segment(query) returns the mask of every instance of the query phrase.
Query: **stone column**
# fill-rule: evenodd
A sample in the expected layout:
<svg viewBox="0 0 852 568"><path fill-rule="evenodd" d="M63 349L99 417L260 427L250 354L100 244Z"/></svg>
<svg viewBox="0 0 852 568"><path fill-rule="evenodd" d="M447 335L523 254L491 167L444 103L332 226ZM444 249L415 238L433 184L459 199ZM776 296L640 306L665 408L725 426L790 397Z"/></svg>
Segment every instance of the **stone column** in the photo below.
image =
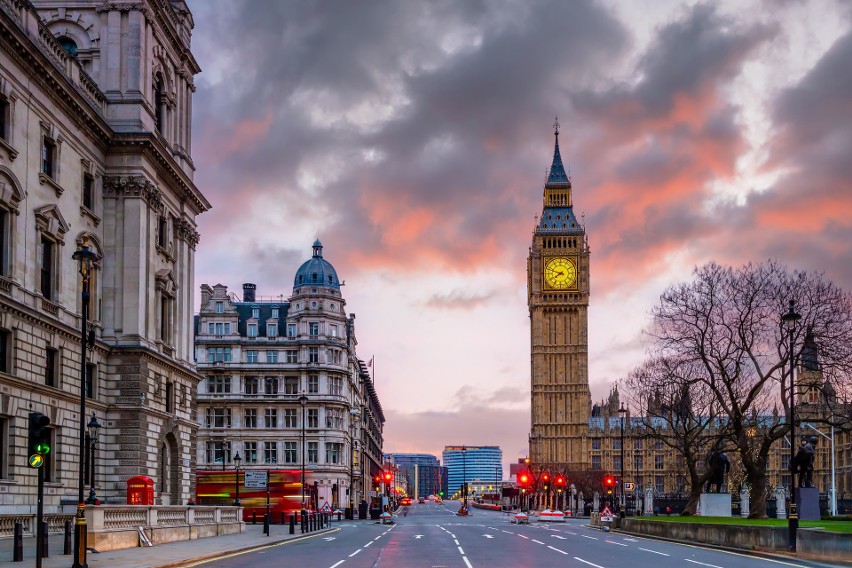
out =
<svg viewBox="0 0 852 568"><path fill-rule="evenodd" d="M782 519L787 517L786 512L786 502L785 504L786 495L783 487L779 485L774 492L776 501L776 518Z"/></svg>
<svg viewBox="0 0 852 568"><path fill-rule="evenodd" d="M645 491L644 509L643 513L646 515L653 515L654 509L653 501L654 497L653 495L654 491L652 487L648 487Z"/></svg>
<svg viewBox="0 0 852 568"><path fill-rule="evenodd" d="M748 484L744 483L741 488L740 495L740 516L745 518L749 516L750 510L750 494Z"/></svg>

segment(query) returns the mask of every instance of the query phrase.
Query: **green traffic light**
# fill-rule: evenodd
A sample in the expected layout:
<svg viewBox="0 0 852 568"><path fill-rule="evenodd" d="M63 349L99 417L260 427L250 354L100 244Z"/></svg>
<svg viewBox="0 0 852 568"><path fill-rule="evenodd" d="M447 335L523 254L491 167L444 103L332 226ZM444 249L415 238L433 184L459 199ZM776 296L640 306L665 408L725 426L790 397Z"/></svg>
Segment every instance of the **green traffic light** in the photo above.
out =
<svg viewBox="0 0 852 568"><path fill-rule="evenodd" d="M37 453L44 455L49 454L50 450L50 446L44 443L40 443L35 445L35 449Z"/></svg>

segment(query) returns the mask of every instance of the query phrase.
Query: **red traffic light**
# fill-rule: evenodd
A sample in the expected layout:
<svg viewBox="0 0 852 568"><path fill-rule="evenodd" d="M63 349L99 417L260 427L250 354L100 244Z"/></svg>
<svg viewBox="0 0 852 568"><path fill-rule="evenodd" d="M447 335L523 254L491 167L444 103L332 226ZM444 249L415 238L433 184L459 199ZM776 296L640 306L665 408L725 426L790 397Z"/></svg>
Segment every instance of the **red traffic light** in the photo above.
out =
<svg viewBox="0 0 852 568"><path fill-rule="evenodd" d="M519 477L519 481L521 484L525 484L529 483L529 477L526 473L522 473Z"/></svg>
<svg viewBox="0 0 852 568"><path fill-rule="evenodd" d="M559 476L558 476L555 481L558 486L560 486L564 485L565 481L563 477Z"/></svg>
<svg viewBox="0 0 852 568"><path fill-rule="evenodd" d="M613 477L610 476L605 478L605 484L607 487L611 487L614 485L614 481Z"/></svg>
<svg viewBox="0 0 852 568"><path fill-rule="evenodd" d="M549 480L549 475L545 473L545 474L542 475L542 479L545 483L546 482Z"/></svg>
<svg viewBox="0 0 852 568"><path fill-rule="evenodd" d="M385 481L391 481L392 479L392 475L390 472L386 472L385 471L384 476Z"/></svg>
<svg viewBox="0 0 852 568"><path fill-rule="evenodd" d="M374 479L375 482L377 483L381 482L381 477L382 476L376 475Z"/></svg>

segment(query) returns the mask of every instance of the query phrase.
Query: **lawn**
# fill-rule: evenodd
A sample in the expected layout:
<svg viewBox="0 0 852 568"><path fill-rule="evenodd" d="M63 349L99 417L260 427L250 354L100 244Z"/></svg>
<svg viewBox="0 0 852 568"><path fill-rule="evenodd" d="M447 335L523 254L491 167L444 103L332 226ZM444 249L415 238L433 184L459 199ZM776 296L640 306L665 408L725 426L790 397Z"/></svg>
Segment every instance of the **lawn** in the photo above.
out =
<svg viewBox="0 0 852 568"><path fill-rule="evenodd" d="M691 516L646 516L638 519L668 522L676 522L737 525L758 526L774 526L783 527L787 526L787 519L751 519L735 517L713 517ZM852 520L848 521L840 520L822 520L818 521L799 521L800 528L821 528L827 531L847 533L852 533Z"/></svg>

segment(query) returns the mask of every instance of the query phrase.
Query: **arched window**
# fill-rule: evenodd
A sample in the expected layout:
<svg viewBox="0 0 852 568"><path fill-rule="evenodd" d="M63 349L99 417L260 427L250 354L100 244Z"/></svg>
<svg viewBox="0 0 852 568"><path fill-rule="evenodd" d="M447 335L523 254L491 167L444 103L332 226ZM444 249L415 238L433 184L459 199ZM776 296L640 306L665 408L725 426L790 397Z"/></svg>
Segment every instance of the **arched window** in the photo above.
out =
<svg viewBox="0 0 852 568"><path fill-rule="evenodd" d="M154 100L155 126L157 130L162 133L164 125L163 122L163 97L164 87L162 75L158 73L155 78L154 89Z"/></svg>
<svg viewBox="0 0 852 568"><path fill-rule="evenodd" d="M57 40L62 48L72 57L77 57L78 47L75 41L65 36L60 36Z"/></svg>

